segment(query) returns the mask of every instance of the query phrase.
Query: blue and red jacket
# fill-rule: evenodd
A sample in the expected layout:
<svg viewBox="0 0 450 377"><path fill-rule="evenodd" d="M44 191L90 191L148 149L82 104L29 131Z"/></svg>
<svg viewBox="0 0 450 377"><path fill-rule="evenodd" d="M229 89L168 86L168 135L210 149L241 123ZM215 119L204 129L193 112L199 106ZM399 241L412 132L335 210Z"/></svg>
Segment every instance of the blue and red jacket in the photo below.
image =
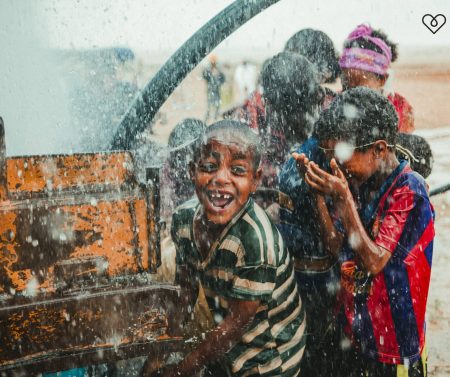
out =
<svg viewBox="0 0 450 377"><path fill-rule="evenodd" d="M392 254L384 269L377 275L371 276L359 268L358 258L348 245L341 254L341 296L346 330L363 354L378 361L391 364L411 364L419 359L425 343L425 314L431 271L434 233L434 211L429 199L425 181L420 175L412 171L406 162L402 162L383 184L375 198L369 198L370 181L361 187L359 198L360 216L366 229L376 244Z"/></svg>

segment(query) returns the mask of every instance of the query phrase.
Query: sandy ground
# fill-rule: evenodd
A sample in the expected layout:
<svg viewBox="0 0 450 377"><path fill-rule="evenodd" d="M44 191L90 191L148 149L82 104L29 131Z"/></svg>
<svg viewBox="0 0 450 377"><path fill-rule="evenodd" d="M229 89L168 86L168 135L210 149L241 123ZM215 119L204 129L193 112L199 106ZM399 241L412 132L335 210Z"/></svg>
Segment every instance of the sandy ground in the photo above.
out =
<svg viewBox="0 0 450 377"><path fill-rule="evenodd" d="M448 103L450 96L450 60L433 64L400 65L394 68L394 76L391 84L393 89L407 98L414 108L417 133L425 137L430 143L434 152L435 164L433 172L428 181L431 189L450 182L450 107ZM450 276L449 272L450 254L448 246L450 242L450 192L431 198L436 211L436 234L431 283L428 301L427 314L428 321L427 340L429 351L429 375L436 377L450 376ZM197 68L188 76L164 105L151 137L161 142L166 142L170 131L176 123L187 117L204 118L206 104L205 85L201 77L201 68ZM232 84L228 81L223 91L224 103L223 110L232 105ZM232 77L232 66L224 67L228 77Z"/></svg>
<svg viewBox="0 0 450 377"><path fill-rule="evenodd" d="M447 101L450 97L450 60L427 64L403 65L394 66L390 86L409 100L414 109L416 130L447 126L450 125L450 108ZM160 111L161 115L154 127L154 137L158 140L165 142L171 130L176 123L187 117L192 117L204 120L206 101L206 86L201 77L202 67L196 67L186 78L163 106ZM228 64L223 64L222 68L228 79L222 89L222 97L223 101L222 110L230 108L233 104L233 90L232 75L234 67Z"/></svg>
<svg viewBox="0 0 450 377"><path fill-rule="evenodd" d="M450 252L448 246L450 242L450 191L443 194L433 196L431 200L436 212L436 230L431 281L427 309L427 339L429 350L429 360L430 376L450 376L450 297L448 293L450 289L450 276L449 272L450 258ZM431 188L435 188L445 183L450 183L450 126L437 128L422 129L417 131L431 143L435 161L433 171L428 180Z"/></svg>

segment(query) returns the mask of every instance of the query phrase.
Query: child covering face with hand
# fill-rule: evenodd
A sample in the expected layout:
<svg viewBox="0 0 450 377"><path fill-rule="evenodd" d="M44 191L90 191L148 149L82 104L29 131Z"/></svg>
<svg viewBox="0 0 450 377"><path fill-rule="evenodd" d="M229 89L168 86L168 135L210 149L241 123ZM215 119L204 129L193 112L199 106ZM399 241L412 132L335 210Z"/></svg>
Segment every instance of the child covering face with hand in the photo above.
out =
<svg viewBox="0 0 450 377"><path fill-rule="evenodd" d="M195 348L178 365L161 370L155 375L174 376L191 376L206 365L219 364L221 371L214 370L213 375L260 375L297 376L304 348L304 337L305 317L294 276L293 264L279 233L262 208L255 204L251 196L257 187L261 173L259 138L247 126L235 121L220 121L207 128L204 141L196 153L191 166L191 175L198 199L186 203L178 208L173 216L172 227L172 236L177 248L177 282L181 285L180 312L187 312L194 296L189 294L201 283L205 293L215 326ZM169 326L174 333L182 328L183 322L181 317Z"/></svg>
<svg viewBox="0 0 450 377"><path fill-rule="evenodd" d="M387 99L370 89L361 87L349 90L337 97L330 107L322 113L314 131L315 136L330 161L331 173L326 172L303 154L295 155L300 173L315 194L317 213L324 242L329 252L338 256L341 264L340 325L353 346L343 351L336 345L341 365L337 370L343 376L396 376L400 374L408 376L424 376L426 372L425 343L425 311L430 278L434 231L434 212L429 200L423 177L412 171L407 162L399 162L394 154L397 134L397 117L394 109ZM330 211L325 203L325 196L332 198L333 206Z"/></svg>

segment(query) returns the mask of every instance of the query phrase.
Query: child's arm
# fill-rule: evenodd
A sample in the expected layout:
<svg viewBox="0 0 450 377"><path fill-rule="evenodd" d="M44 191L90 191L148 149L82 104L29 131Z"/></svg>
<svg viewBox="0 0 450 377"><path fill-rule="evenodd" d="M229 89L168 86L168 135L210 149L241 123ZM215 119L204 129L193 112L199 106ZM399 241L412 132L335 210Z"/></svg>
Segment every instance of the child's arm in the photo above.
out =
<svg viewBox="0 0 450 377"><path fill-rule="evenodd" d="M347 180L334 159L332 159L330 165L334 174L329 174L321 169L313 162L309 163L305 177L308 184L315 190L324 194L332 197L338 211L349 240L350 245L354 251L358 254L365 269L373 275L378 274L384 267L390 258L391 253L376 244L370 237L366 231L362 223L357 210L355 202L349 188Z"/></svg>
<svg viewBox="0 0 450 377"><path fill-rule="evenodd" d="M234 299L228 301L229 305L229 313L222 322L208 333L204 339L194 350L187 354L182 362L175 366L166 368L162 372L153 374L150 376L179 377L183 376L189 377L193 375L209 362L219 359L223 356L235 345L240 341L248 326L253 319L260 304L260 301L247 301Z"/></svg>
<svg viewBox="0 0 450 377"><path fill-rule="evenodd" d="M176 284L180 285L181 289L179 300L181 300L175 304L178 306L172 311L172 316L169 316L168 331L168 335L173 336L182 336L184 327L189 318L189 314L193 312L195 303L198 296L198 282L189 272L185 265L176 265Z"/></svg>
<svg viewBox="0 0 450 377"><path fill-rule="evenodd" d="M312 190L316 206L315 207L315 213L307 214L317 220L320 227L319 231L326 250L331 254L336 257L342 248L343 239L343 235L337 231L328 210L326 203L325 196L317 190ZM303 153L301 154L293 153L293 156L296 161L299 175L309 184L306 174L310 161Z"/></svg>

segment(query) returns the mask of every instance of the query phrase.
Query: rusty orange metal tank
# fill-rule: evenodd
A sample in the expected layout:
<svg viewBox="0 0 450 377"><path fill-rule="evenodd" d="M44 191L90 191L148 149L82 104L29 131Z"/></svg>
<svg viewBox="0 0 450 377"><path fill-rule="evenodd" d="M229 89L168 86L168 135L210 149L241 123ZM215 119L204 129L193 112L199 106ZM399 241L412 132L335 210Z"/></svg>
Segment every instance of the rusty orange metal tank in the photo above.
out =
<svg viewBox="0 0 450 377"><path fill-rule="evenodd" d="M177 300L178 287L151 283L148 273L155 272L159 262L159 184L157 171L148 170L149 184L140 184L135 180L133 158L129 152L120 152L5 158L4 129L0 117L0 370L33 367L33 371L58 369L116 358L144 354L154 347L171 347L172 340L166 336L169 305Z"/></svg>

